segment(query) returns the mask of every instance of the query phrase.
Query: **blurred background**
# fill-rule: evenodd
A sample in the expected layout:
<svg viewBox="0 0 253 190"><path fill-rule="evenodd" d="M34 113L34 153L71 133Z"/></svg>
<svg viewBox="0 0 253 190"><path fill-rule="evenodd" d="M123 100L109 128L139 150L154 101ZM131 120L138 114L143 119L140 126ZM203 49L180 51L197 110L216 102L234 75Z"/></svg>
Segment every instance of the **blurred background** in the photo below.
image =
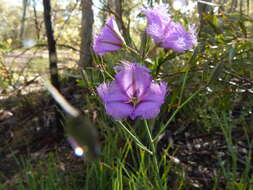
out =
<svg viewBox="0 0 253 190"><path fill-rule="evenodd" d="M165 189L253 189L252 147L253 123L253 0L79 0L0 0L0 178L0 189L145 189L156 189L156 179L152 177L153 163L146 153L142 152L132 143L132 139L124 135L113 119L106 115L102 104L96 94L96 86L105 81L110 81L115 72L112 68L122 60L141 61L136 57L123 51L108 53L101 58L92 51L92 41L110 16L114 15L120 30L128 45L142 54L155 44L145 33L146 19L141 10L154 7L160 4L167 6L172 18L187 27L189 23L195 26L198 38L198 45L193 50L180 54L174 54L169 50L158 49L145 63L155 78L167 82L171 90L158 118L150 121L154 134L165 124L174 112L181 109L159 139L157 148L160 161L161 183ZM58 89L68 102L85 115L85 119L65 121L68 116L55 102L43 84L48 80ZM73 138L70 147L64 132L73 125L89 126L87 131L79 137L76 131L70 132ZM145 142L145 137L140 120L128 121L123 122ZM78 142L84 153L85 158L77 158L73 149L78 145L73 139L87 139L87 134L93 134L94 128L97 132L90 144L85 140ZM101 146L101 154L98 160L88 159L89 153L96 152L97 146ZM179 107L191 97L186 105Z"/></svg>

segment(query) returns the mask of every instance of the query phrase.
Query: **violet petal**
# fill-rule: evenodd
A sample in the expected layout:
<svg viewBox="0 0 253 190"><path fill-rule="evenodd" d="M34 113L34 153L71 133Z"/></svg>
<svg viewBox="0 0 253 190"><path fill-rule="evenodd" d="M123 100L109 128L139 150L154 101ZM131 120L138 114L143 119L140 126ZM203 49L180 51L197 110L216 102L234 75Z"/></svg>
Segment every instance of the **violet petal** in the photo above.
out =
<svg viewBox="0 0 253 190"><path fill-rule="evenodd" d="M111 115L114 119L119 120L124 118L130 116L133 111L133 107L132 105L127 103L129 99L128 98L121 90L117 84L118 83L113 82L111 83L105 83L100 85L97 89L98 93L100 97L103 101L104 102L107 114Z"/></svg>
<svg viewBox="0 0 253 190"><path fill-rule="evenodd" d="M141 101L137 106L134 112L134 116L136 117L138 116L142 116L142 119L148 119L156 117L160 111L160 106L164 103L164 99L167 91L167 87L165 83L159 83L161 84L156 83L152 83L150 86L150 87L146 92Z"/></svg>
<svg viewBox="0 0 253 190"><path fill-rule="evenodd" d="M127 64L129 63L125 62L124 67L122 67L120 72L117 74L115 78L117 82L122 89L129 98L135 97L137 98L141 96L142 96L145 91L149 86L152 80L150 75L148 72L150 71L145 67L138 65L140 64L135 63Z"/></svg>
<svg viewBox="0 0 253 190"><path fill-rule="evenodd" d="M114 17L111 17L102 29L98 36L96 38L94 42L93 47L94 51L101 56L108 52L113 51L119 50L122 46L124 42L124 40L120 33L117 25L115 19L114 21Z"/></svg>

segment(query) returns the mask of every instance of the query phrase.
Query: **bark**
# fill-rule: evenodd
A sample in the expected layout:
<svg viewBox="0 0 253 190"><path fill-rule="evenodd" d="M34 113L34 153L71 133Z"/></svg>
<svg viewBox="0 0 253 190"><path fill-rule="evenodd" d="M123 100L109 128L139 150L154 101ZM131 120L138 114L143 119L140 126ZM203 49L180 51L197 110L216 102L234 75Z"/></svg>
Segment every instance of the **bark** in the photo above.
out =
<svg viewBox="0 0 253 190"><path fill-rule="evenodd" d="M243 14L243 0L240 0L240 13Z"/></svg>
<svg viewBox="0 0 253 190"><path fill-rule="evenodd" d="M250 0L247 0L247 15L250 16L250 7L251 3L250 5Z"/></svg>
<svg viewBox="0 0 253 190"><path fill-rule="evenodd" d="M122 7L124 0L115 0L114 5L115 3L115 7L116 21L118 26L120 30L121 32L122 30L122 34L124 38L125 39L127 44L130 45L131 43L131 41L129 33L129 27L127 27L124 25L123 18L123 9Z"/></svg>
<svg viewBox="0 0 253 190"><path fill-rule="evenodd" d="M120 30L123 31L124 25L123 26L122 11L122 6L123 0L115 0L115 7L116 19L117 25L118 25Z"/></svg>
<svg viewBox="0 0 253 190"><path fill-rule="evenodd" d="M49 65L51 81L52 85L59 91L60 91L60 84L58 76L57 57L56 46L56 42L54 38L54 32L52 27L51 16L51 7L50 0L43 0L44 12L44 20L46 32L47 40L48 44L49 60ZM55 109L55 122L57 129L57 135L60 137L62 137L64 133L62 123L61 125L62 116L60 112L60 108L56 102L54 102L56 106Z"/></svg>
<svg viewBox="0 0 253 190"><path fill-rule="evenodd" d="M103 2L103 9L101 11L101 21L102 25L105 25L107 19L107 15L108 15L106 11L103 10L106 10L107 6L107 3L105 2Z"/></svg>
<svg viewBox="0 0 253 190"><path fill-rule="evenodd" d="M148 0L148 5L151 7L153 7L153 0Z"/></svg>
<svg viewBox="0 0 253 190"><path fill-rule="evenodd" d="M23 0L23 10L21 23L20 34L20 41L22 44L23 39L25 26L26 14L27 10L28 0Z"/></svg>
<svg viewBox="0 0 253 190"><path fill-rule="evenodd" d="M108 7L107 8L114 10L115 10L115 5L114 0L107 0L107 5Z"/></svg>
<svg viewBox="0 0 253 190"><path fill-rule="evenodd" d="M36 30L36 35L38 41L40 38L40 27L39 26L37 13L36 6L36 0L33 0L33 6L34 18L34 22Z"/></svg>
<svg viewBox="0 0 253 190"><path fill-rule="evenodd" d="M87 66L92 66L92 41L93 25L94 21L92 7L92 0L82 0L81 3L82 11L81 30L81 40L80 55L79 66L83 68L84 68Z"/></svg>
<svg viewBox="0 0 253 190"><path fill-rule="evenodd" d="M112 12L110 11L115 10L115 5L113 1L114 0L104 0L102 14L103 12L103 19L102 26L106 23L107 19L110 15Z"/></svg>
<svg viewBox="0 0 253 190"><path fill-rule="evenodd" d="M204 18L204 15L211 14L212 14L212 8L206 4L199 2L198 3L198 11L200 23L200 27L199 36L202 34L202 31L205 31L205 27L207 24ZM206 0L206 2L212 2L212 0Z"/></svg>
<svg viewBox="0 0 253 190"><path fill-rule="evenodd" d="M237 7L237 2L238 4L237 0L232 0L231 5L230 12L234 12L235 11Z"/></svg>

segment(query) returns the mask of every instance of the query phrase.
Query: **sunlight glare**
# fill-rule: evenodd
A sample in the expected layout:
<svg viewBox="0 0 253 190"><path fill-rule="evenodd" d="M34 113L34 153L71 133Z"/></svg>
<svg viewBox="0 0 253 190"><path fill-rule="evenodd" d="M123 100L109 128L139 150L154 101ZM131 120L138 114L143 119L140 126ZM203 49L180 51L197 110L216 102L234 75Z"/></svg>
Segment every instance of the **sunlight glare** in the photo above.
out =
<svg viewBox="0 0 253 190"><path fill-rule="evenodd" d="M76 156L80 157L83 156L84 151L83 150L81 147L76 147L74 151Z"/></svg>
<svg viewBox="0 0 253 190"><path fill-rule="evenodd" d="M79 146L75 139L71 137L68 137L67 139L74 151L74 154L79 157L83 157L84 156L84 152L83 148Z"/></svg>
<svg viewBox="0 0 253 190"><path fill-rule="evenodd" d="M172 5L175 10L179 10L186 6L186 1L184 0L174 0Z"/></svg>

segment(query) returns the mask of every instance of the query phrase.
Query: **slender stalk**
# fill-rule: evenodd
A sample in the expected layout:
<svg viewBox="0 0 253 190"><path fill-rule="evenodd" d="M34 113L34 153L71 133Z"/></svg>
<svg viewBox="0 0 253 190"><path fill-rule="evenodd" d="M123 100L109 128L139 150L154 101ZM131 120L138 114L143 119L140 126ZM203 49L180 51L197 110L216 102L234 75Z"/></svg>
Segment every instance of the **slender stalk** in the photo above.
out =
<svg viewBox="0 0 253 190"><path fill-rule="evenodd" d="M187 99L178 107L166 123L160 130L154 139L154 141L156 141L166 128L174 118L179 111L189 102L191 101L189 100L191 100L204 88L201 88L198 90Z"/></svg>
<svg viewBox="0 0 253 190"><path fill-rule="evenodd" d="M148 125L147 120L144 120L146 131L147 131L150 143L153 154L153 158L156 166L157 173L159 176L158 160L157 162L156 151L155 144L153 139Z"/></svg>
<svg viewBox="0 0 253 190"><path fill-rule="evenodd" d="M162 185L160 178L159 171L157 156L156 152L156 148L154 140L153 140L151 132L149 127L148 124L147 120L144 120L146 131L147 131L150 143L153 154L152 157L155 164L156 176L156 178L157 188L161 189Z"/></svg>
<svg viewBox="0 0 253 190"><path fill-rule="evenodd" d="M144 59L153 53L154 53L157 48L158 48L160 44L156 44L153 48L148 50L148 52L144 55Z"/></svg>
<svg viewBox="0 0 253 190"><path fill-rule="evenodd" d="M143 145L137 137L129 131L127 127L120 121L118 121L118 122L122 128L123 130L124 128L124 131L128 133L133 139L136 143L136 145L140 147L142 149L146 151L150 154L153 155L153 152L148 149L145 145Z"/></svg>
<svg viewBox="0 0 253 190"><path fill-rule="evenodd" d="M140 57L140 54L134 49L126 45L124 45L124 47L127 51L136 55L139 57Z"/></svg>
<svg viewBox="0 0 253 190"><path fill-rule="evenodd" d="M180 54L173 52L171 53L165 57L161 62L160 60L156 69L156 72L155 77L157 78L158 75L160 71L162 65L168 60L175 58L175 57L180 55Z"/></svg>
<svg viewBox="0 0 253 190"><path fill-rule="evenodd" d="M100 70L103 75L105 75L102 73L104 73L108 76L113 80L114 80L114 77L106 70L104 65L105 65L102 57L100 57L100 61L99 63L99 61L95 63L98 63L96 64L100 65L100 67L102 68ZM100 63L100 62L102 63L100 64Z"/></svg>
<svg viewBox="0 0 253 190"><path fill-rule="evenodd" d="M178 105L181 105L182 100L183 96L183 94L185 87L186 81L188 77L188 74L190 69L188 67L187 70L184 75L183 83L181 88L179 100Z"/></svg>

